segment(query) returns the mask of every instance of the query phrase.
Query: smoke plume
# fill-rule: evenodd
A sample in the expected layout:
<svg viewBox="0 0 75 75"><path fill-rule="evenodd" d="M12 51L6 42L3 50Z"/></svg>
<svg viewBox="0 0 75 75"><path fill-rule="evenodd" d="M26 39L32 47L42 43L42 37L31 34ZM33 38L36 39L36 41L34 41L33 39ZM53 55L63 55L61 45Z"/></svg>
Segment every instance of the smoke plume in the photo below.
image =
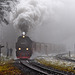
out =
<svg viewBox="0 0 75 75"><path fill-rule="evenodd" d="M13 25L18 29L23 32L23 31L28 32L28 31L30 28L34 28L36 25L40 25L45 18L44 18L47 11L47 7L44 3L39 1L40 0L20 0L18 4L16 5L16 9L14 13L15 14L12 14L13 19L12 17L13 21Z"/></svg>

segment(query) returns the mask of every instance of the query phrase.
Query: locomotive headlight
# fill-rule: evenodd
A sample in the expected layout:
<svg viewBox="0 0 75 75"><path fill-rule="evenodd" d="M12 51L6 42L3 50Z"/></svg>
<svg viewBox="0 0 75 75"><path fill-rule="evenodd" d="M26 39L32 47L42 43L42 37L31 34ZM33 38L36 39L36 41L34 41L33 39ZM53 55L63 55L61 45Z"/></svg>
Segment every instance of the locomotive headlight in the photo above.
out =
<svg viewBox="0 0 75 75"><path fill-rule="evenodd" d="M27 47L26 50L29 50Z"/></svg>
<svg viewBox="0 0 75 75"><path fill-rule="evenodd" d="M18 50L21 50L21 48L18 48Z"/></svg>
<svg viewBox="0 0 75 75"><path fill-rule="evenodd" d="M25 36L22 37L25 38Z"/></svg>

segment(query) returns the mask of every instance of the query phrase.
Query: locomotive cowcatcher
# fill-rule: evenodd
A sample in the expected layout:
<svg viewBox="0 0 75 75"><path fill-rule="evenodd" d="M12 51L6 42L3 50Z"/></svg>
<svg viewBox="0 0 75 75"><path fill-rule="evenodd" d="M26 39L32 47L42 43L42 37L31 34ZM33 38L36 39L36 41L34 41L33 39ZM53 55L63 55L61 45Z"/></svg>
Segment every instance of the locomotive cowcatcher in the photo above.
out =
<svg viewBox="0 0 75 75"><path fill-rule="evenodd" d="M29 37L25 35L25 32L23 32L22 36L19 36L16 43L16 54L17 58L26 59L30 58L32 54L32 41Z"/></svg>

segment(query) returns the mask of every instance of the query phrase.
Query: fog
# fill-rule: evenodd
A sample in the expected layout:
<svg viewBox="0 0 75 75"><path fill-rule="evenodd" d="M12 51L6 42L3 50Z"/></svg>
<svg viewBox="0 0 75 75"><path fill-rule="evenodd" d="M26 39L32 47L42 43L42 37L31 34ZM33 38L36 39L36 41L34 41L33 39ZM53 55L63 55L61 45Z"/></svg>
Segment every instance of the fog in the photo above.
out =
<svg viewBox="0 0 75 75"><path fill-rule="evenodd" d="M16 10L13 10L10 14L10 22L11 22L9 26L3 26L0 30L0 31L4 31L0 33L0 36L4 43L5 45L5 41L8 41L9 43L9 47L15 47L15 45L14 45L16 40L19 35L22 35L19 33L23 31L27 32L27 35L34 41L39 42L50 43L61 44L65 44L67 48L67 50L71 50L72 51L74 50L75 38L75 0L20 0L20 4L19 4L15 6Z"/></svg>
<svg viewBox="0 0 75 75"><path fill-rule="evenodd" d="M75 8L74 10L75 6L74 4L75 2L74 0L52 0L52 3L54 1L55 2L53 6L52 4L52 10L51 8L52 12L51 14L50 12L48 18L46 18L46 22L45 20L42 25L38 28L34 29L34 31L29 32L29 36L30 34L35 41L50 43L56 43L57 45L57 43L61 44L61 43L66 45L67 46L67 50L72 50L70 51L74 50L75 36L75 20L74 22L75 18L75 14L74 16L75 12ZM49 8L50 10L50 7Z"/></svg>

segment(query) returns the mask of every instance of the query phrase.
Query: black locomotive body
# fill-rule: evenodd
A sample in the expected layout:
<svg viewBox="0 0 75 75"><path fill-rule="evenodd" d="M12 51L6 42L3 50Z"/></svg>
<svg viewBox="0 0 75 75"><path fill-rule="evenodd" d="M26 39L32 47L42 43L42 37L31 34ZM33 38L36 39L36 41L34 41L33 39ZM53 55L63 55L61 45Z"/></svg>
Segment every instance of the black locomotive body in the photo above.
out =
<svg viewBox="0 0 75 75"><path fill-rule="evenodd" d="M19 36L17 41L16 44L16 54L17 58L27 59L31 57L32 53L32 40L27 36Z"/></svg>

